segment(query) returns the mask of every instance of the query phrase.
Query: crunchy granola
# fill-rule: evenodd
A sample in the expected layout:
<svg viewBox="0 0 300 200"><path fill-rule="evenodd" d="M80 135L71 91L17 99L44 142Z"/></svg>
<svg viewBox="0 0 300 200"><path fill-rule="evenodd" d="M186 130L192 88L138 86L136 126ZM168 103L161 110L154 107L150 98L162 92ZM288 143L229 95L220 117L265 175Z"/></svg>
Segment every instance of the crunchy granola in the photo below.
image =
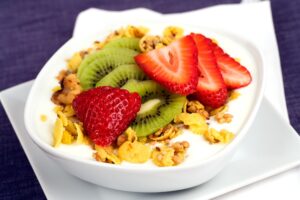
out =
<svg viewBox="0 0 300 200"><path fill-rule="evenodd" d="M67 105L72 103L74 99L82 90L81 85L80 87L79 81L76 75L77 74L69 73L70 74L62 72L65 76L65 77L58 76L60 77L58 78L62 78L61 83L61 87L62 89L55 92L52 96L52 100L55 104L62 105Z"/></svg>
<svg viewBox="0 0 300 200"><path fill-rule="evenodd" d="M170 166L174 166L179 164L183 162L185 158L186 152L189 147L189 143L186 141L182 141L184 142L177 142L171 145L164 145L160 147L156 147L153 151L151 156L152 158L153 163L158 166L163 167Z"/></svg>
<svg viewBox="0 0 300 200"><path fill-rule="evenodd" d="M139 43L140 48L142 52L147 52L157 48L160 48L164 46L162 39L160 36L155 36L147 35L142 38L141 39Z"/></svg>
<svg viewBox="0 0 300 200"><path fill-rule="evenodd" d="M128 26L125 28L124 35L126 37L141 38L146 35L149 31L149 29L145 27L141 26L135 27L137 26Z"/></svg>
<svg viewBox="0 0 300 200"><path fill-rule="evenodd" d="M209 118L209 114L207 110L205 110L205 106L198 101L196 100L190 100L192 101L187 101L184 107L184 112L191 113L197 113L201 115L207 119Z"/></svg>
<svg viewBox="0 0 300 200"><path fill-rule="evenodd" d="M221 124L225 123L229 123L232 122L233 117L234 116L228 113L224 113L220 112L221 113L217 113L214 117L217 122Z"/></svg>
<svg viewBox="0 0 300 200"><path fill-rule="evenodd" d="M179 135L180 134L182 130L175 126L171 124L168 124L168 125L160 129L156 132L148 136L148 137L150 140L159 141L163 141L168 139L172 139Z"/></svg>

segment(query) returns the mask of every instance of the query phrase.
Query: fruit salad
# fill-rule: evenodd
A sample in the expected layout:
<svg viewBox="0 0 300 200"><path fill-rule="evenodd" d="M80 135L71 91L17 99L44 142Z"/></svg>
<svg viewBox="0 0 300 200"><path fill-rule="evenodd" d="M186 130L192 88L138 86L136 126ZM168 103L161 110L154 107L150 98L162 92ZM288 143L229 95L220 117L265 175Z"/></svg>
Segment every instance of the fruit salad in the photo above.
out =
<svg viewBox="0 0 300 200"><path fill-rule="evenodd" d="M113 164L119 164L126 162L138 164L151 161L155 165L161 167L176 166L184 162L188 156L191 145L187 140L177 140L186 130L202 138L211 145L229 143L234 137L234 133L224 128L218 129L210 126L210 121L216 121L219 125L231 123L234 116L228 112L229 102L239 97L238 89L250 85L252 78L250 72L236 59L227 54L214 38L210 38L200 33L189 33L185 35L183 28L172 26L166 27L160 35L151 35L146 27L127 26L114 31L102 41L95 41L90 48L77 52L68 60L66 69L61 71L56 78L60 84L54 88L51 100L55 105L54 112L58 115L53 130L53 146L58 149L60 145L86 145L92 148L95 161ZM41 116L41 120L46 120L46 116Z"/></svg>

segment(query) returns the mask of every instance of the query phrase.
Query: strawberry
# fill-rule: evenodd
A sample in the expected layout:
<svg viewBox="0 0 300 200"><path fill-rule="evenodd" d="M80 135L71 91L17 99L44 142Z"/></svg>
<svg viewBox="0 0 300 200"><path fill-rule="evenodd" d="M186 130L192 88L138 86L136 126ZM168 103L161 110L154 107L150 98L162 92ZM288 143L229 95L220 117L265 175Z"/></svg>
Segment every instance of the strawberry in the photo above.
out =
<svg viewBox="0 0 300 200"><path fill-rule="evenodd" d="M122 132L126 131L125 130L134 119L141 106L141 97L136 93L130 93L126 90L117 88L114 88L107 86L92 89L81 93L74 99L73 103L73 107L79 120L83 122L83 125L87 133L93 142L98 145L103 146L107 146L112 144Z"/></svg>
<svg viewBox="0 0 300 200"><path fill-rule="evenodd" d="M217 61L217 63L222 75L225 83L228 89L235 89L247 86L252 80L251 74L250 73L247 69L234 59L231 57L226 53L216 44L212 42L211 42L214 49L213 51Z"/></svg>
<svg viewBox="0 0 300 200"><path fill-rule="evenodd" d="M84 122L85 116L89 106L93 104L89 104L91 100L95 100L94 96L103 94L104 92L109 91L110 88L108 87L104 87L100 90L95 90L97 91L90 90L80 93L77 98L74 99L73 104L73 108L75 109L77 117L81 122Z"/></svg>
<svg viewBox="0 0 300 200"><path fill-rule="evenodd" d="M228 94L227 93L227 89L223 79L220 71L217 65L215 57L213 51L213 47L210 42L207 38L200 34L192 34L191 35L195 42L198 50L198 67L200 74L198 80L197 91L195 95L198 100L206 106L210 107L215 108L219 107L225 104L227 99Z"/></svg>
<svg viewBox="0 0 300 200"><path fill-rule="evenodd" d="M196 91L196 88L198 80L197 59L197 49L193 40L191 36L186 36L173 42L169 45L165 47L140 54L135 57L135 61L139 66L149 77L157 82L163 86L171 92L179 94L184 95L190 94Z"/></svg>

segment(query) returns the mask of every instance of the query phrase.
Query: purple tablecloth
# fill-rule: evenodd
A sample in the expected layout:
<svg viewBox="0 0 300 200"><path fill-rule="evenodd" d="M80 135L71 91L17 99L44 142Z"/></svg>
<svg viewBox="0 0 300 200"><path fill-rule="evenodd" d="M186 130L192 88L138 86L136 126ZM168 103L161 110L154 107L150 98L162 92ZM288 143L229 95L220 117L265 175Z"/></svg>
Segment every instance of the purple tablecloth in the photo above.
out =
<svg viewBox="0 0 300 200"><path fill-rule="evenodd" d="M143 1L135 0L120 0L116 1L106 0L99 1L91 0L63 0L40 1L28 0L0 0L0 66L2 71L0 74L0 90L10 87L28 80L34 79L43 65L54 52L66 41L71 37L76 17L79 12L90 7L94 7L111 10L122 10L137 7L144 7L164 13L181 12L223 3L237 3L240 1L234 0L204 0L200 1L188 0L147 0ZM280 51L286 97L290 120L295 129L300 132L300 90L300 53L300 1L272 0L272 7L276 33ZM37 180L17 139L7 117L4 112L2 105L0 107L0 199L44 199L45 197Z"/></svg>

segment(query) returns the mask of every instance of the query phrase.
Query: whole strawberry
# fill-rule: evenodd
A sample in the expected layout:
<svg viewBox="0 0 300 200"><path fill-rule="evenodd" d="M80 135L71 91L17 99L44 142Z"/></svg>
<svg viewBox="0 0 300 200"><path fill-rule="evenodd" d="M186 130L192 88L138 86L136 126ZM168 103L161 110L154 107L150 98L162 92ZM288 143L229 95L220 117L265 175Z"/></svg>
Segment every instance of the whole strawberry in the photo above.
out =
<svg viewBox="0 0 300 200"><path fill-rule="evenodd" d="M140 109L141 105L141 97L136 93L130 93L126 90L107 86L96 88L83 92L76 97L73 102L73 107L79 120L83 123L83 125L91 140L96 144L102 146L107 146L117 139L117 138L129 125L135 118L137 113Z"/></svg>

